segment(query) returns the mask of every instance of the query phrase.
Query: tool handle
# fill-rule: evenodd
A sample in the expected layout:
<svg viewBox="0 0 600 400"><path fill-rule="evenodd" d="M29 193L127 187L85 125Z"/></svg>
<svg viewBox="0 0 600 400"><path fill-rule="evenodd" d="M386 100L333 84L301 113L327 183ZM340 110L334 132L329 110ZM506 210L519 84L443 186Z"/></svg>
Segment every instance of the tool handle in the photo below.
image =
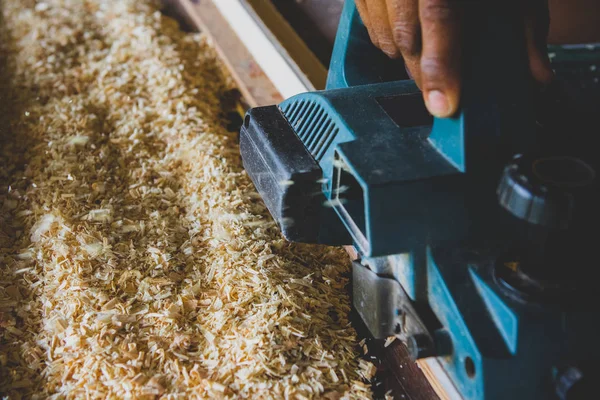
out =
<svg viewBox="0 0 600 400"><path fill-rule="evenodd" d="M392 60L372 44L367 31L357 11L354 0L346 0L341 14L329 68L326 89L335 89L393 81L409 79L402 59Z"/></svg>
<svg viewBox="0 0 600 400"><path fill-rule="evenodd" d="M536 126L534 107L534 96L535 84L529 68L525 37L525 29L523 19L515 10L512 2L495 2L484 1L470 3L465 16L465 40L463 50L461 85L461 99L458 114L452 118L434 119L433 128L429 139L439 151L464 172L470 166L476 169L478 165L489 163L488 159L500 160L503 166L515 153L527 153L535 146Z"/></svg>
<svg viewBox="0 0 600 400"><path fill-rule="evenodd" d="M497 156L499 151L506 151L506 160L516 151L527 151L534 143L535 121L533 107L533 80L529 71L525 42L524 24L510 2L477 1L468 3L464 20L465 41L463 47L461 100L458 113L452 118L435 118L429 140L441 153L459 169L464 172L468 164L473 165L486 160L490 151ZM357 11L353 0L346 0L340 21L326 88L331 89L385 82L410 79L401 60L391 60L373 45Z"/></svg>

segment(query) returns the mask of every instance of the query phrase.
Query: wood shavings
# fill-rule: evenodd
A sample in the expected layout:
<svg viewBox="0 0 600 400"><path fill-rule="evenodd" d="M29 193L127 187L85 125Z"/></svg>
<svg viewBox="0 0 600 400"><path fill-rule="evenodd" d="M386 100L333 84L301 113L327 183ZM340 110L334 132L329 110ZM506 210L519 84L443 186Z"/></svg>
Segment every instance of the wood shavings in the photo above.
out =
<svg viewBox="0 0 600 400"><path fill-rule="evenodd" d="M0 395L10 398L312 398L349 399L373 397L368 382L374 374L374 365L358 358L360 348L348 318L350 303L345 290L349 268L348 257L342 250L286 243L240 165L235 133L225 131L220 98L232 87L203 36L180 33L176 23L162 15L152 3L136 0L3 0L0 7Z"/></svg>
<svg viewBox="0 0 600 400"><path fill-rule="evenodd" d="M376 374L377 370L374 364L371 363L363 359L359 359L359 373L365 380L370 381L371 381Z"/></svg>

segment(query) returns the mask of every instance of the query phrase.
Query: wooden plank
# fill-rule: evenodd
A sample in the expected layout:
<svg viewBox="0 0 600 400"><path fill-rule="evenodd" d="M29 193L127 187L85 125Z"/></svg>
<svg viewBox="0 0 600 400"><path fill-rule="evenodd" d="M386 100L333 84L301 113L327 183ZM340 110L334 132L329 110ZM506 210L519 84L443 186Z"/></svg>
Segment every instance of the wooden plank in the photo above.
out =
<svg viewBox="0 0 600 400"><path fill-rule="evenodd" d="M327 69L272 3L264 0L165 0L178 4L187 16L192 19L195 25L213 39L214 43L228 67L233 70L235 77L239 78L242 86L247 85L248 74L244 70L250 65L255 71L257 66L284 99L300 93L324 89L327 76Z"/></svg>
<svg viewBox="0 0 600 400"><path fill-rule="evenodd" d="M385 349L384 354L390 367L391 372L409 395L411 400L432 400L436 399L445 400L450 400L443 391L440 391L436 384L431 380L432 376L425 374L421 367L421 363L416 363L411 360L408 351L404 345L400 340L396 340Z"/></svg>
<svg viewBox="0 0 600 400"><path fill-rule="evenodd" d="M315 90L314 86L296 62L285 49L280 40L292 40L294 37L278 37L269 28L252 7L248 0L211 0L248 50L284 98L288 98L297 94ZM272 19L274 15L270 14L266 16Z"/></svg>
<svg viewBox="0 0 600 400"><path fill-rule="evenodd" d="M291 2L288 0L271 0L275 5L286 17L290 19L295 17L291 13L298 14L299 9L311 22L309 28L312 30L318 30L321 36L332 46L333 46L337 32L337 27L339 23L341 13L343 8L344 0L306 0Z"/></svg>
<svg viewBox="0 0 600 400"><path fill-rule="evenodd" d="M290 68L294 70L299 77L304 81L308 90L312 91L325 89L328 70L302 39L286 19L281 15L279 11L271 1L257 0L245 0L241 4L248 4L255 13L254 15L259 18L258 24L262 27L266 34L270 36L274 47L284 58L290 64Z"/></svg>
<svg viewBox="0 0 600 400"><path fill-rule="evenodd" d="M270 2L293 29L295 33L315 55L326 70L330 64L337 28L340 18L340 12L343 5L343 0L305 0L301 1L277 0L271 0Z"/></svg>
<svg viewBox="0 0 600 400"><path fill-rule="evenodd" d="M209 37L223 62L236 82L248 107L262 106L280 103L284 98L281 92L273 83L220 12L212 0L165 0L168 6L181 18L188 21L194 27Z"/></svg>
<svg viewBox="0 0 600 400"><path fill-rule="evenodd" d="M417 360L417 364L437 395L442 400L462 400L462 397L459 393L456 388L442 368L442 367L438 360L430 357L429 359Z"/></svg>

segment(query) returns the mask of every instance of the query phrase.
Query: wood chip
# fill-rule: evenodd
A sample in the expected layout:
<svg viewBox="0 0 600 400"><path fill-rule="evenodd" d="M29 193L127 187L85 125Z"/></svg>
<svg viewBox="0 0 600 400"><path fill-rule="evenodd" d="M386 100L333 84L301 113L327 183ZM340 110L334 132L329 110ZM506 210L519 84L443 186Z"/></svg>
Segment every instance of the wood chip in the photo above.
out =
<svg viewBox="0 0 600 400"><path fill-rule="evenodd" d="M372 398L369 383L375 366L358 359L360 346L348 319L350 303L346 290L349 261L344 250L288 243L281 236L241 165L235 133L226 132L221 99L233 86L203 35L184 33L149 0L5 0L0 5L0 395L9 398L277 398Z"/></svg>

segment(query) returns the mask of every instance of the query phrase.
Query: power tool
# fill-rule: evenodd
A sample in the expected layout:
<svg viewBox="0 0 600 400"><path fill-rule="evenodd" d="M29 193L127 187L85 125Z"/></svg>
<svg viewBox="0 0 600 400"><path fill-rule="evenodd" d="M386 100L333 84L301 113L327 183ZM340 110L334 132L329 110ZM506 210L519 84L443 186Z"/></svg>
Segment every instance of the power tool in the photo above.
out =
<svg viewBox="0 0 600 400"><path fill-rule="evenodd" d="M352 267L353 305L375 338L395 336L404 341L413 359L436 358L462 399L564 399L591 398L600 350L594 345L600 312L595 277L599 198L596 174L600 149L594 143L600 100L596 65L600 66L600 45L549 46L548 51L557 77L551 85L535 84L529 71L522 23L506 2L473 2L466 11L460 110L451 118L433 118L427 111L416 83L411 80L401 59L392 60L373 46L352 0L345 1L329 70L326 90L299 94L276 105L249 109L240 132L240 148L244 166L287 241L354 247L358 256Z"/></svg>

